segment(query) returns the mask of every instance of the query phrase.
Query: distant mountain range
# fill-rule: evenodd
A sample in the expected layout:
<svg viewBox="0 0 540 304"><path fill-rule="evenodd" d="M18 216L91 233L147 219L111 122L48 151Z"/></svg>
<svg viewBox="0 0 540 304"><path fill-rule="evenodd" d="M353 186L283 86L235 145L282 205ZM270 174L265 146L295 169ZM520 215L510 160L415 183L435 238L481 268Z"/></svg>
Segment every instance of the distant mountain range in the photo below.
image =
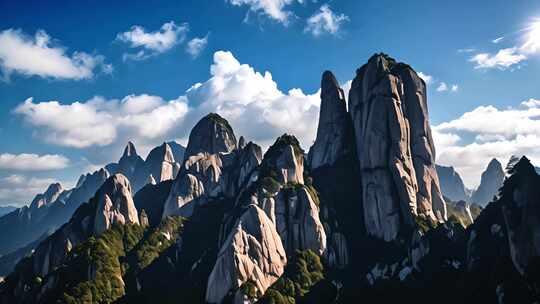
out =
<svg viewBox="0 0 540 304"><path fill-rule="evenodd" d="M2 216L15 210L16 209L18 208L14 206L9 206L9 205L7 206L0 206L0 216Z"/></svg>
<svg viewBox="0 0 540 304"><path fill-rule="evenodd" d="M0 258L0 269L9 273L0 285L0 303L352 303L533 303L540 298L540 279L538 275L540 222L540 177L526 157L511 161L506 174L497 160L491 161L482 175L480 187L471 194L453 168L435 165L433 140L428 116L426 84L411 67L384 54L376 54L357 70L347 100L332 72L323 72L321 83L321 105L316 140L306 154L293 134L282 134L264 154L260 146L237 136L227 120L215 113L206 114L191 131L187 147L166 143L152 150L144 161L138 154L133 143L128 143L119 161L91 174L83 175L74 189L66 190L54 183L27 207L18 209L0 218L1 237L0 246L6 255Z"/></svg>

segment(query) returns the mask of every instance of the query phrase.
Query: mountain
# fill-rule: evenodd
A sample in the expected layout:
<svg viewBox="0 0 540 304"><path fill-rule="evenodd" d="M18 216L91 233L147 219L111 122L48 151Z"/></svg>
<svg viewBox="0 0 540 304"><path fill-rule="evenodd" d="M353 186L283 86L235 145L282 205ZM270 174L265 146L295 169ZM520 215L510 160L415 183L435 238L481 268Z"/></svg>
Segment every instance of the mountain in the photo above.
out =
<svg viewBox="0 0 540 304"><path fill-rule="evenodd" d="M364 216L368 234L382 238L387 241L395 239L404 227L414 227L414 216L425 216L435 221L446 221L446 207L441 193L434 162L435 154L431 130L428 122L425 83L409 66L399 63L385 55L378 55L373 57L357 71L349 93L348 108L351 114L354 127L357 152L360 169L363 202L374 202L369 205L364 205Z"/></svg>
<svg viewBox="0 0 540 304"><path fill-rule="evenodd" d="M502 185L505 177L505 173L500 162L496 159L492 159L489 163L487 167L481 176L481 181L479 186L472 194L470 200L482 206L486 205L493 200L494 197L498 195L499 189Z"/></svg>
<svg viewBox="0 0 540 304"><path fill-rule="evenodd" d="M106 166L107 170L112 174L120 173L127 177L133 185L134 194L149 183L156 183L167 180L173 179L179 171L180 164L175 161L175 154L179 157L183 157L183 147L175 142L165 143L152 149L144 161L137 153L134 144L129 141L118 163L111 163Z"/></svg>
<svg viewBox="0 0 540 304"><path fill-rule="evenodd" d="M358 69L349 93L348 104L333 74L327 71L322 74L320 120L315 141L307 154L293 134L280 135L264 154L258 145L237 136L227 120L215 113L206 114L191 130L182 163L175 177L165 180L158 176L170 173L173 154L166 143L155 149L140 168L156 169L155 183L147 183L134 195L129 178L119 172L110 176L87 202L80 205L66 224L41 240L33 253L28 253L0 285L0 303L397 303L532 303L540 298L540 277L537 273L540 251L536 235L540 234L540 177L525 157L514 163L497 197L484 208L464 201L445 201L441 193L428 115L425 83L410 66L398 62L384 54L376 54ZM127 158L135 155L129 146Z"/></svg>
<svg viewBox="0 0 540 304"><path fill-rule="evenodd" d="M11 206L0 206L0 217L15 210L16 208L17 210L17 207Z"/></svg>
<svg viewBox="0 0 540 304"><path fill-rule="evenodd" d="M447 166L436 165L436 169L439 180L440 185L443 196L448 198L453 201L470 201L470 192L465 186L460 176L452 166Z"/></svg>
<svg viewBox="0 0 540 304"><path fill-rule="evenodd" d="M15 265L15 262L34 249L32 245L37 245L36 240L52 233L59 227L68 221L78 207L89 200L108 177L118 173L125 176L135 185L134 193L149 182L149 176L160 181L171 180L176 176L179 166L174 159L174 153L183 158L184 147L174 142L170 142L174 149L166 143L153 149L145 161L138 155L135 146L132 142L128 142L121 157L118 162L109 164L104 168L91 174L84 174L80 176L75 188L66 190L58 183L51 184L45 192L37 195L29 205L18 209L0 217L0 255L4 255L0 259L0 276L9 273Z"/></svg>
<svg viewBox="0 0 540 304"><path fill-rule="evenodd" d="M53 231L69 220L75 210L84 202L94 195L97 190L109 175L109 174L104 168L91 174L82 175L79 180L75 188L67 190L63 190L60 184L51 184L44 193L36 195L32 202L29 206L25 206L5 215L0 218L0 254L4 255L15 250L26 246L39 238L43 235Z"/></svg>

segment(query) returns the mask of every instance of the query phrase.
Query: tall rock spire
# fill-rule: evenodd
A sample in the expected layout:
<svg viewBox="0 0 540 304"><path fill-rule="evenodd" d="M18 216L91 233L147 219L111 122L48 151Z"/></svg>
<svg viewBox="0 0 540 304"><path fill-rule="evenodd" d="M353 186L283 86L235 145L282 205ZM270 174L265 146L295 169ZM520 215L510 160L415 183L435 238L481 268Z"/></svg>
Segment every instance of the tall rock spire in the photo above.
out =
<svg viewBox="0 0 540 304"><path fill-rule="evenodd" d="M403 227L413 227L415 215L424 215L438 221L446 220L446 207L441 194L434 162L435 152L428 119L425 84L410 67L382 54L372 56L368 62L357 71L357 75L353 81L349 95L349 108L353 121L360 169L366 228L369 234L388 241L395 239Z"/></svg>
<svg viewBox="0 0 540 304"><path fill-rule="evenodd" d="M471 201L480 205L484 206L491 202L494 196L498 194L499 189L503 184L504 179L505 175L503 168L500 162L496 159L492 159L489 163L484 171L481 176L481 181L479 186L473 193L471 197Z"/></svg>
<svg viewBox="0 0 540 304"><path fill-rule="evenodd" d="M329 71L325 71L322 76L321 85L321 103L318 128L316 140L314 144L311 148L308 155L308 165L312 170L325 165L332 165L339 157L347 152L348 131L350 127L350 119L346 107L346 103L344 93L333 74Z"/></svg>

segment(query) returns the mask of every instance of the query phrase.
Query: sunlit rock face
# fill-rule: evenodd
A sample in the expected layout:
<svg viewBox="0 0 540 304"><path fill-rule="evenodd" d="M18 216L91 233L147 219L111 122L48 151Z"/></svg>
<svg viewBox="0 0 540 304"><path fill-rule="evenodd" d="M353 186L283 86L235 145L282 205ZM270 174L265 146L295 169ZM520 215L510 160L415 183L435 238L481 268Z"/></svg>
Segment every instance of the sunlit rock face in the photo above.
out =
<svg viewBox="0 0 540 304"><path fill-rule="evenodd" d="M128 179L123 174L116 174L110 178L104 184L98 193L98 200L94 222L94 234L99 235L116 223L121 224L139 224L139 220L138 213L133 200L132 195L131 186Z"/></svg>
<svg viewBox="0 0 540 304"><path fill-rule="evenodd" d="M440 189L434 162L435 154L428 117L425 84L417 74L407 65L397 62L385 55L379 54L372 57L365 65L358 69L349 94L349 110L352 117L356 139L356 145L360 167L366 229L369 234L388 241L395 239L402 228L413 226L414 216L421 215L440 221L446 220L446 208Z"/></svg>
<svg viewBox="0 0 540 304"><path fill-rule="evenodd" d="M245 144L242 139L242 144L237 147L236 138L232 129L226 120L216 114L209 114L199 121L190 134L190 141L186 150L184 162L175 180L164 208L163 217L174 215L190 216L198 205L204 204L209 200L226 197L230 198L236 195L241 187L250 179L252 171L260 164L262 157L262 152L260 147L253 143Z"/></svg>
<svg viewBox="0 0 540 304"><path fill-rule="evenodd" d="M263 210L254 205L250 205L240 217L219 251L217 261L209 277L206 292L206 303L221 303L229 291L237 289L248 280L255 283L257 290L263 293L283 274L287 261L286 254L279 235L276 230L275 224L270 220Z"/></svg>
<svg viewBox="0 0 540 304"><path fill-rule="evenodd" d="M121 174L115 174L107 179L97 191L92 199L88 202L80 206L69 221L39 244L34 253L32 258L33 270L35 274L43 277L60 264L64 259L73 247L85 241L92 236L99 236L113 224L139 224L139 217L132 198L131 187L127 178Z"/></svg>

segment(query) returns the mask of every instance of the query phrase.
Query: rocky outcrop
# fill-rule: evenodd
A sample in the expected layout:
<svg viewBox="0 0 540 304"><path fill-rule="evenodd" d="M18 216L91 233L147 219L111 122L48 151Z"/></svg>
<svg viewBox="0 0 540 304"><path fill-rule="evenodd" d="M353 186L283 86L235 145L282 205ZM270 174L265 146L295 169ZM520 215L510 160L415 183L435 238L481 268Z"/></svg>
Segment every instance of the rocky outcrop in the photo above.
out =
<svg viewBox="0 0 540 304"><path fill-rule="evenodd" d="M310 249L321 255L326 251L326 234L319 217L319 201L316 191L310 186L304 185L303 152L295 137L288 135L283 135L272 145L266 153L259 169L254 174L257 178L252 187L246 188L244 193L237 202L239 207L254 204L261 208L276 226L279 234L287 253L292 253L296 250L303 250Z"/></svg>
<svg viewBox="0 0 540 304"><path fill-rule="evenodd" d="M186 160L190 157L199 153L217 154L230 152L236 149L236 138L231 127L227 121L217 114L211 113L206 116L197 123L192 130L189 137L189 141L184 156L184 160Z"/></svg>
<svg viewBox="0 0 540 304"><path fill-rule="evenodd" d="M176 163L171 147L167 143L163 143L162 145L153 149L149 154L145 162L149 174L145 177L148 179L150 175L154 178L157 183L175 178L180 166Z"/></svg>
<svg viewBox="0 0 540 304"><path fill-rule="evenodd" d="M420 214L438 221L444 221L446 217L446 208L440 189L434 162L435 154L428 118L425 83L409 66L397 62L385 55L380 54L372 57L367 64L361 67L352 83L349 95L349 110L352 116L356 139L356 145L360 169L366 228L369 234L388 241L395 239L402 228L414 226L414 217Z"/></svg>
<svg viewBox="0 0 540 304"><path fill-rule="evenodd" d="M235 136L227 121L215 114L209 114L200 121L191 132L185 160L174 183L164 208L163 218L172 215L190 216L198 205L204 204L209 200L225 197L231 198L235 196L243 185L252 178L252 171L261 163L262 153L260 147L250 142L242 148L236 148L236 144L230 140L235 140ZM211 141L201 140L205 135L214 136ZM189 154L195 151L199 151L194 154Z"/></svg>
<svg viewBox="0 0 540 304"><path fill-rule="evenodd" d="M306 187L292 187L290 188L283 188L275 197L274 216L278 232L286 249L287 253L291 254L297 249L301 250L310 249L320 255L324 253L326 249L326 236L324 228L319 218L319 208Z"/></svg>
<svg viewBox="0 0 540 304"><path fill-rule="evenodd" d="M98 192L97 195L98 199L94 223L94 234L99 235L116 223L121 224L139 224L138 213L134 203L130 184L127 178L120 174L116 174L107 180Z"/></svg>
<svg viewBox="0 0 540 304"><path fill-rule="evenodd" d="M84 204L79 207L70 220L51 235L41 242L35 251L32 257L32 270L34 274L44 277L62 262L73 247L85 241L91 236L99 235L114 223L123 224L129 223L134 225L139 223L138 215L131 196L131 188L129 182L126 177L120 174L116 174L109 178L104 183L89 202Z"/></svg>
<svg viewBox="0 0 540 304"><path fill-rule="evenodd" d="M502 202L502 209L510 248L510 252L513 263L516 268L521 275L525 275L529 265L534 262L540 261L540 177L535 171L535 169L526 157L522 157L511 169L512 175L505 183L500 201Z"/></svg>
<svg viewBox="0 0 540 304"><path fill-rule="evenodd" d="M540 232L539 200L540 196L540 177L536 174L535 169L527 158L523 157L510 168L509 177L505 180L500 192L501 196L488 204L469 228L469 237L467 245L467 279L465 283L469 288L468 292L476 297L488 298L492 295L496 295L500 303L533 303L540 295L540 280L536 273L540 256L539 236ZM485 273L490 273L490 278L496 279L486 279Z"/></svg>
<svg viewBox="0 0 540 304"><path fill-rule="evenodd" d="M111 171L111 174L120 173L127 177L130 181L134 182L136 178L137 170L140 170L141 167L143 167L144 163L143 159L138 155L135 146L132 142L128 142L125 148L122 156L119 161L115 171Z"/></svg>
<svg viewBox="0 0 540 304"><path fill-rule="evenodd" d="M260 208L251 204L240 217L235 226L220 249L216 263L209 277L206 292L206 303L220 303L229 292L235 292L245 283L249 281L254 283L258 292L262 294L283 274L287 259L281 240L274 224Z"/></svg>
<svg viewBox="0 0 540 304"><path fill-rule="evenodd" d="M348 146L346 141L349 140L348 135L348 131L350 127L350 119L346 107L346 103L344 94L333 74L329 71L325 71L322 76L321 85L321 105L316 139L308 154L308 164L311 170L313 170L321 166L328 165L333 165L340 157L348 152Z"/></svg>
<svg viewBox="0 0 540 304"><path fill-rule="evenodd" d="M63 190L62 186L58 183L52 183L43 194L39 194L35 197L30 205L30 209L35 209L40 208L49 204L57 200L61 194Z"/></svg>
<svg viewBox="0 0 540 304"><path fill-rule="evenodd" d="M436 165L436 169L439 180L440 185L443 196L453 201L470 201L470 195L469 191L465 186L460 176L452 166L446 166Z"/></svg>
<svg viewBox="0 0 540 304"><path fill-rule="evenodd" d="M471 197L471 201L478 204L482 206L486 205L494 199L498 194L499 189L502 185L505 177L505 173L500 162L496 159L492 159L483 173L482 172L481 181L479 187L474 191Z"/></svg>

